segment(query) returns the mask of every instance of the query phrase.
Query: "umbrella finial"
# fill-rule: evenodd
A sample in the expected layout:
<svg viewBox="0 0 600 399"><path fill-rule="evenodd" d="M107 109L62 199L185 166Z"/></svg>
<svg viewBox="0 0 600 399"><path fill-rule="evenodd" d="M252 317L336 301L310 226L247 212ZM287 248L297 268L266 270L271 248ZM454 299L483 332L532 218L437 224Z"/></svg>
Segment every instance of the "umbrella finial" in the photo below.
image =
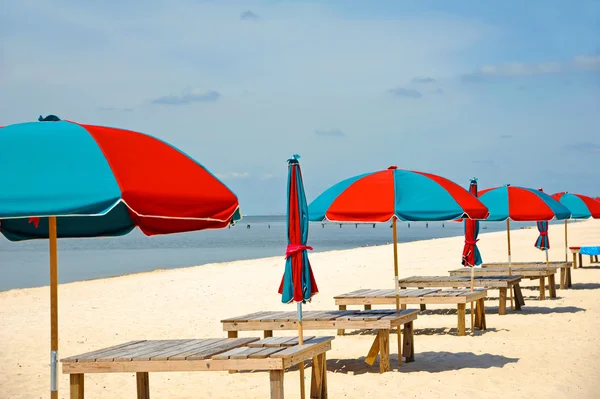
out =
<svg viewBox="0 0 600 399"><path fill-rule="evenodd" d="M388 170L397 170L398 168L398 166L394 165L390 166L389 165Z"/></svg>
<svg viewBox="0 0 600 399"><path fill-rule="evenodd" d="M286 161L290 164L293 163L298 163L298 159L302 158L301 157L301 156L297 154L293 154L291 158Z"/></svg>
<svg viewBox="0 0 600 399"><path fill-rule="evenodd" d="M54 115L49 115L45 117L44 118L41 114L38 119L38 121L42 122L53 121L51 122L61 121L61 119Z"/></svg>
<svg viewBox="0 0 600 399"><path fill-rule="evenodd" d="M476 177L474 177L470 179L470 183L476 183L478 182L478 178Z"/></svg>

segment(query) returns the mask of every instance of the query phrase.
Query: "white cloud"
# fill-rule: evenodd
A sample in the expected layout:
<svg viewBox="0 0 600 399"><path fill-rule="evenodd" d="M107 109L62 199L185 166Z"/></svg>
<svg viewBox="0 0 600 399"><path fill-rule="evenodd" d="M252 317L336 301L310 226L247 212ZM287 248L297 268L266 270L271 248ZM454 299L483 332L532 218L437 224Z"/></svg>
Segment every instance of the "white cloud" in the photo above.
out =
<svg viewBox="0 0 600 399"><path fill-rule="evenodd" d="M487 76L506 77L523 76L547 74L552 74L564 72L583 70L600 70L600 56L581 55L574 57L570 62L550 62L532 63L510 62L497 65L487 65L480 68L473 73L466 76Z"/></svg>

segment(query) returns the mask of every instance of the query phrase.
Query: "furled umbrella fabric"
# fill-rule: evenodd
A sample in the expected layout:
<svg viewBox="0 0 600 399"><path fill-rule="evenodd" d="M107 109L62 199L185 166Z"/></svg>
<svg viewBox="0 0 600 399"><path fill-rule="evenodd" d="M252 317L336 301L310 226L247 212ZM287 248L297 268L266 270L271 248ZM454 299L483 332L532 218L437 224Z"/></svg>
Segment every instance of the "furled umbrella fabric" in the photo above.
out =
<svg viewBox="0 0 600 399"><path fill-rule="evenodd" d="M477 246L479 230L479 221L471 219L464 219L465 243L462 258L462 264L465 266L474 266L482 264L482 258L478 246ZM477 197L478 191L477 179L473 178L470 183L469 190L470 193Z"/></svg>
<svg viewBox="0 0 600 399"><path fill-rule="evenodd" d="M548 221L538 221L536 223L539 233L540 233L535 243L535 247L541 250L546 250L550 249L550 244L548 234Z"/></svg>
<svg viewBox="0 0 600 399"><path fill-rule="evenodd" d="M58 282L57 237L87 237L123 235L138 227L147 235L163 234L225 227L241 217L237 197L203 166L171 145L150 136L126 130L79 124L50 116L38 122L11 125L0 128L0 146L3 150L0 172L0 232L12 241L50 238L51 399L57 398L58 304L57 288Z"/></svg>
<svg viewBox="0 0 600 399"><path fill-rule="evenodd" d="M577 219L600 218L600 202L588 196L565 192L552 194L552 197L568 208L571 213L571 219ZM565 219L565 261L568 262L568 220Z"/></svg>
<svg viewBox="0 0 600 399"><path fill-rule="evenodd" d="M307 201L304 190L301 170L298 160L299 156L294 156L289 162L288 172L287 215L287 222L288 244L286 251L286 263L285 270L279 290L283 303L297 302L304 303L310 300L312 296L316 294L318 290L310 264L307 251L313 249L307 245L309 226Z"/></svg>

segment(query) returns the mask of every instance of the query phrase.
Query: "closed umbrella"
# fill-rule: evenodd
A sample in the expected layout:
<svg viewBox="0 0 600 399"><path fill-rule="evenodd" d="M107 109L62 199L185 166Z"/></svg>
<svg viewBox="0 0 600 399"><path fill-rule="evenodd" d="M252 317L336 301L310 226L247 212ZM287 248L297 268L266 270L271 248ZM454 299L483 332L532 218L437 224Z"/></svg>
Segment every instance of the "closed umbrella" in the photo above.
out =
<svg viewBox="0 0 600 399"><path fill-rule="evenodd" d="M470 284L471 291L474 291L474 266L482 264L482 258L477 245L479 230L479 221L471 219L464 219L465 243L462 258L462 262L463 266L471 268L471 286ZM477 177L470 180L469 192L477 198L478 193ZM471 331L474 331L474 311L473 302L471 302Z"/></svg>
<svg viewBox="0 0 600 399"><path fill-rule="evenodd" d="M202 165L174 147L154 137L132 131L74 123L50 116L38 122L11 125L0 128L0 146L4 151L0 160L4 167L0 169L0 207L1 233L11 240L50 239L51 341L51 399L57 398L58 304L57 292L58 276L57 238L75 237L117 236L126 234L138 226L145 235L164 234L225 227L241 217L237 197Z"/></svg>
<svg viewBox="0 0 600 399"><path fill-rule="evenodd" d="M311 300L312 296L318 293L318 288L309 262L307 250L313 250L307 244L309 225L308 209L298 155L294 155L288 162L287 212L287 224L288 244L286 250L286 262L284 275L279 290L283 303L297 302L299 344L303 346L302 308L302 304ZM301 398L305 398L304 381L304 364L300 363Z"/></svg>

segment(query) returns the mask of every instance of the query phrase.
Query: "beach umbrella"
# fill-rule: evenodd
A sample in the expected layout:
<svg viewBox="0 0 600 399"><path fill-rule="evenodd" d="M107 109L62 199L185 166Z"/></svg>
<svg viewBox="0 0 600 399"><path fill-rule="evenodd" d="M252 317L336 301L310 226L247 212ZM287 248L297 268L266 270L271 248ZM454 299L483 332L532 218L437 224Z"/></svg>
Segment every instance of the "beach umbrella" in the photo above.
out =
<svg viewBox="0 0 600 399"><path fill-rule="evenodd" d="M546 265L549 268L548 250L550 246L548 234L548 221L537 221L536 223L539 233L539 235L534 244L535 247L541 250L545 251ZM543 192L543 189L539 188L538 191ZM565 221L566 223L566 218Z"/></svg>
<svg viewBox="0 0 600 399"><path fill-rule="evenodd" d="M506 221L507 228L507 232L509 275L512 275L512 268L510 234L510 221L548 221L554 219L562 220L570 217L570 213L568 209L548 195L541 191L529 188L506 185L505 186L487 189L480 191L479 198L489 210L488 221ZM511 309L513 306L513 296L511 290Z"/></svg>
<svg viewBox="0 0 600 399"><path fill-rule="evenodd" d="M439 176L427 173L399 169L394 165L385 170L363 174L339 182L322 193L309 206L310 221L355 222L392 222L393 232L394 270L396 297L396 309L400 310L399 301L397 239L397 220L406 221L437 221L454 220L466 217L483 220L488 214L487 208L474 196L454 182Z"/></svg>
<svg viewBox="0 0 600 399"><path fill-rule="evenodd" d="M240 217L238 198L203 166L176 148L151 136L127 130L80 124L50 116L37 122L9 125L0 129L0 146L3 150L0 173L0 232L10 240L49 239L50 246L51 356L51 398L57 398L58 304L57 286L58 280L57 238L72 237L120 236L138 227L147 235L164 234L225 227Z"/></svg>
<svg viewBox="0 0 600 399"><path fill-rule="evenodd" d="M302 304L311 300L312 296L318 293L318 288L310 264L307 251L312 249L307 243L309 226L308 209L298 155L294 155L288 162L287 211L287 226L288 244L286 250L286 258L285 271L278 291L282 296L282 303L296 302L297 306L299 344L303 346L302 308ZM300 368L301 398L305 398L304 383L304 365L302 361Z"/></svg>
<svg viewBox="0 0 600 399"><path fill-rule="evenodd" d="M483 264L480 252L477 245L479 230L479 221L471 219L464 219L465 244L463 249L462 262L463 266L471 268L471 283L470 285L471 291L474 291L474 266ZM478 193L477 178L472 178L469 187L469 192L477 198ZM474 311L473 302L471 302L471 331L474 331Z"/></svg>
<svg viewBox="0 0 600 399"><path fill-rule="evenodd" d="M596 219L600 217L600 202L595 200L591 197L579 194L575 194L566 192L552 194L552 197L568 208L571 213L571 219L587 219L591 217ZM568 221L566 218L564 222L565 226L565 261L568 262Z"/></svg>

